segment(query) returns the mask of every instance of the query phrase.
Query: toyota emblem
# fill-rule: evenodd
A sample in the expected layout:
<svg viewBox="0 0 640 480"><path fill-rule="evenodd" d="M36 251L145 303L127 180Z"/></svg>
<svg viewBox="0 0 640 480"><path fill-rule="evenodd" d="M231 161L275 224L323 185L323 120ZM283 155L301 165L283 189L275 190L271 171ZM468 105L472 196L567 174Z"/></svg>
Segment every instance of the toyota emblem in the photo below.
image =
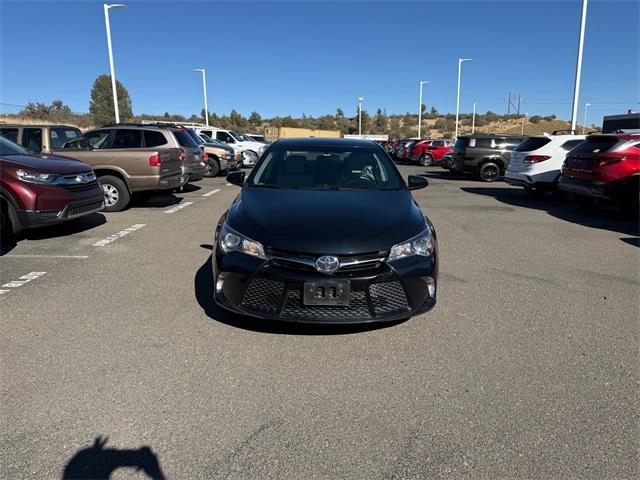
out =
<svg viewBox="0 0 640 480"><path fill-rule="evenodd" d="M324 273L332 273L336 271L340 267L340 263L337 257L331 256L322 256L317 259L315 263L316 268L319 272Z"/></svg>

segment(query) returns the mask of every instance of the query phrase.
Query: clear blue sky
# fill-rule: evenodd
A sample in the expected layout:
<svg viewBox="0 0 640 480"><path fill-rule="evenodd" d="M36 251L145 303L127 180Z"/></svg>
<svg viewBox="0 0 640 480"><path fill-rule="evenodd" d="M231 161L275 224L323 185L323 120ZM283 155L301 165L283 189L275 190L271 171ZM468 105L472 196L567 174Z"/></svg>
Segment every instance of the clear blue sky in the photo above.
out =
<svg viewBox="0 0 640 480"><path fill-rule="evenodd" d="M480 109L506 113L507 91L519 91L525 98L523 110L530 115L555 113L562 118L570 117L581 0L524 2L520 1L309 2L125 1L129 8L110 12L117 78L124 83L132 97L134 113L198 113L202 107L201 78L191 68L206 67L208 74L209 104L212 111L225 113L234 108L246 115L255 110L264 116L334 113L338 106L348 114L354 114L358 96L365 96L364 107L372 113L379 107L396 114L417 110L418 80L426 80L424 103L443 112L455 112L455 93L458 56L474 59L463 67L461 111L470 111L476 98ZM79 112L88 112L91 83L100 74L109 73L102 2L49 2L0 0L0 102L22 105L30 101L48 102L59 98ZM599 124L601 116L639 108L639 1L591 0L589 6L580 104L591 102L591 121ZM0 111L12 112L20 109L0 104Z"/></svg>

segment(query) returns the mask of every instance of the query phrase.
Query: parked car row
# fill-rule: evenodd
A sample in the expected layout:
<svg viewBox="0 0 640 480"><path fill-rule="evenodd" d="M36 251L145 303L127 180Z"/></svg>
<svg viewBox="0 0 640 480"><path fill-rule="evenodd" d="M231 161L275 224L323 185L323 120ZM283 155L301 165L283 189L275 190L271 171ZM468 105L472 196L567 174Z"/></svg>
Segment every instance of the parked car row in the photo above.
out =
<svg viewBox="0 0 640 480"><path fill-rule="evenodd" d="M555 132L548 134L526 137L496 134L476 134L458 136L452 152L442 155L441 167L453 172L470 174L483 181L492 182L503 178L506 183L523 187L525 191L537 197L550 193L560 196L566 194L583 199L612 201L633 212L638 212L640 192L640 133L629 133L576 135L571 133Z"/></svg>
<svg viewBox="0 0 640 480"><path fill-rule="evenodd" d="M0 126L0 135L28 153L46 156L49 160L70 159L80 160L92 169L104 194L104 211L120 211L128 207L133 194L185 188L187 183L214 176L245 166L252 167L266 148L266 144L246 139L239 133L218 129L193 128L166 122L148 122L143 124L125 123L104 126L82 133L78 128L64 125L18 125L4 124ZM216 135L216 140L206 134ZM232 143L227 143L219 138L225 139Z"/></svg>
<svg viewBox="0 0 640 480"><path fill-rule="evenodd" d="M428 166L439 163L444 155L453 149L453 143L445 139L422 139L411 138L407 139L398 139L387 142L384 146L385 150L395 159L414 163L418 163L424 166Z"/></svg>

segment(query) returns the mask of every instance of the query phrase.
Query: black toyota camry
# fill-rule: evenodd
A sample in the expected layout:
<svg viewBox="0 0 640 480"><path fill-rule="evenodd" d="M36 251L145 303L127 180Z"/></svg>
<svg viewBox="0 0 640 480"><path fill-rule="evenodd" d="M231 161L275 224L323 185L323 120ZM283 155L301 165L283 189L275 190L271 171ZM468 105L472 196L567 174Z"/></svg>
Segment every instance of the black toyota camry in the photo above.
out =
<svg viewBox="0 0 640 480"><path fill-rule="evenodd" d="M433 226L412 197L410 190L424 188L428 183L424 177L410 176L406 185L393 163L379 145L363 140L300 138L279 140L270 146L247 178L244 171L228 174L227 180L242 187L240 193L216 227L213 261L214 299L221 307L238 313L267 319L324 323L354 323L399 320L430 310L435 305L438 267L436 234Z"/></svg>

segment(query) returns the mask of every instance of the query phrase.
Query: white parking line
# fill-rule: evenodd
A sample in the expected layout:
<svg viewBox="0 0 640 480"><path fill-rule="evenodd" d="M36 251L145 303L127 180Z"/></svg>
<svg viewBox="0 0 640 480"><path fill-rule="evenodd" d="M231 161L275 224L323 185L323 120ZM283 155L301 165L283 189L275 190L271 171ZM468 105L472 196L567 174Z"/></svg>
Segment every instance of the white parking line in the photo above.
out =
<svg viewBox="0 0 640 480"><path fill-rule="evenodd" d="M221 190L220 189L216 189L202 195L203 197L207 197L217 193Z"/></svg>
<svg viewBox="0 0 640 480"><path fill-rule="evenodd" d="M230 183L226 183L226 186L230 186L233 184Z"/></svg>
<svg viewBox="0 0 640 480"><path fill-rule="evenodd" d="M10 292L12 288L15 289L20 287L27 283L40 277L46 274L48 272L31 272L27 274L20 277L19 280L15 280L2 285L2 289L0 289L0 296Z"/></svg>
<svg viewBox="0 0 640 480"><path fill-rule="evenodd" d="M97 247L101 247L109 244L116 240L125 236L132 232L141 228L147 224L136 224L123 230L104 239L92 244L92 246Z"/></svg>
<svg viewBox="0 0 640 480"><path fill-rule="evenodd" d="M2 258L53 258L76 259L83 259L90 258L86 255L35 255L23 254L25 255L17 254L8 254Z"/></svg>
<svg viewBox="0 0 640 480"><path fill-rule="evenodd" d="M176 206L165 211L165 213L174 213L194 203L195 202L184 202Z"/></svg>

